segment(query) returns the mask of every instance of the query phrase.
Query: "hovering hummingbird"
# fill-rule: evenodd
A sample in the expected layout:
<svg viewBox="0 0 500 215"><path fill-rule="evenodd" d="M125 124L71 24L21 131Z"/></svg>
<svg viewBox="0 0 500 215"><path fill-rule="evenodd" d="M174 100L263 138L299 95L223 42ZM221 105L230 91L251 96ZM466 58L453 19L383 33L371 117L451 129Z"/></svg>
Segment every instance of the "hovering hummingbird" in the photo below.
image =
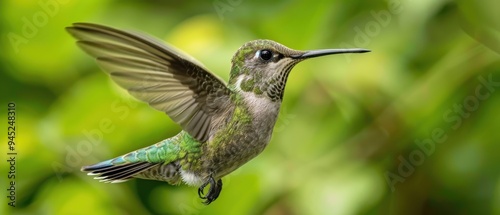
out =
<svg viewBox="0 0 500 215"><path fill-rule="evenodd" d="M232 60L229 83L227 84L191 57L181 53L174 48L148 36L90 23L75 23L66 30L78 40L77 44L87 53L95 58L102 69L107 72L116 83L127 90L134 97L165 113L184 129L175 136L155 144L97 164L82 167L82 171L88 172L100 181L113 183L126 181L132 178L137 178L164 181L176 186L183 182L191 186L198 186L198 195L207 205L217 199L222 189L222 178L241 166L262 152L269 142L277 119L289 73L296 64L306 59L333 54L370 52L365 49L329 49L306 51L293 50L271 40L256 40L248 42L238 49ZM204 190L209 184L208 193Z"/></svg>

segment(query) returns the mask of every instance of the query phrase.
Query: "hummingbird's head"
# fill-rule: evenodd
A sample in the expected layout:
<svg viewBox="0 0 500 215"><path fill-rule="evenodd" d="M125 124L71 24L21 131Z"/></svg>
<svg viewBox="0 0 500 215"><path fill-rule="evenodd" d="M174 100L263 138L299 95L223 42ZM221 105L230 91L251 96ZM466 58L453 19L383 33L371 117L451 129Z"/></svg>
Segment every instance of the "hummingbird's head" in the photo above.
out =
<svg viewBox="0 0 500 215"><path fill-rule="evenodd" d="M363 49L329 49L305 51L294 50L271 40L255 40L246 43L239 49L233 57L229 84L238 88L246 92L252 92L258 95L268 96L272 101L281 101L288 76L292 68L298 63L306 59L327 55L346 53L360 53L369 52L369 50Z"/></svg>

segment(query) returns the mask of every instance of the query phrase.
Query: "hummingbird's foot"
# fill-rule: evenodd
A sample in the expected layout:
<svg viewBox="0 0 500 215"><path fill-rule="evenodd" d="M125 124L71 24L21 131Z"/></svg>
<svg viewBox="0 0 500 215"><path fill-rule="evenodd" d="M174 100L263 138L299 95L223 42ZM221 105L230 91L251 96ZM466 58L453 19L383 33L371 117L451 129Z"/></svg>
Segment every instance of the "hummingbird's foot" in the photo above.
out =
<svg viewBox="0 0 500 215"><path fill-rule="evenodd" d="M203 203L207 205L216 200L218 197L222 189L222 180L220 179L216 180L218 181L216 183L215 180L211 175L208 180L201 185L198 190L198 194L201 199L205 199L205 201ZM207 195L204 195L204 189L209 183L210 185Z"/></svg>

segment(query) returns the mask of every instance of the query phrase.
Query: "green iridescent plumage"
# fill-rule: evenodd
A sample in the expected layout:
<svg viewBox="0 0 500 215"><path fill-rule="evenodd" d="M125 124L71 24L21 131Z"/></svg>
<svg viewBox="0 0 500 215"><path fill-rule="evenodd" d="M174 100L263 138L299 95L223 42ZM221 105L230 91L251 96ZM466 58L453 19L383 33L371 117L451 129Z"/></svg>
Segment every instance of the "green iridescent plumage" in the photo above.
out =
<svg viewBox="0 0 500 215"><path fill-rule="evenodd" d="M261 153L269 142L278 114L288 76L294 65L305 59L324 55L344 53L360 53L369 51L362 49L335 49L304 51L293 50L273 41L267 40L257 40L246 43L237 51L232 60L229 85L207 70L194 59L161 42L147 36L89 23L77 23L66 30L78 40L77 44L90 55L96 58L97 62L117 84L126 89L133 96L142 101L146 102L154 108L165 113L184 129L179 134L155 144L106 161L81 168L103 182L120 182L135 178L165 181L175 185L183 183L190 185L199 186L198 195L208 204L217 198L222 189L222 178ZM209 185L209 189L206 196L204 188Z"/></svg>

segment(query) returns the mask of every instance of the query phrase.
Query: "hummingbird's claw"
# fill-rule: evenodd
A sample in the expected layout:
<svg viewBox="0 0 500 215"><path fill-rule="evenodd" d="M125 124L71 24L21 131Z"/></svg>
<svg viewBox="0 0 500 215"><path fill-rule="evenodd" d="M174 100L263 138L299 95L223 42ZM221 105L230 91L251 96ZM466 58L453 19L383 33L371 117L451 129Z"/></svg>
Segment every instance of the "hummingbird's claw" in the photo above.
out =
<svg viewBox="0 0 500 215"><path fill-rule="evenodd" d="M210 180L208 180L201 185L198 190L198 194L201 199L207 199L207 196L209 195L204 195L204 188L210 183L211 179L213 180L211 176L209 179ZM210 189L209 192L210 194ZM212 185L211 186L212 188Z"/></svg>
<svg viewBox="0 0 500 215"><path fill-rule="evenodd" d="M203 185L199 187L198 192L199 197L202 199L206 199L207 198L202 195L204 195L204 191L203 190L206 184L203 184Z"/></svg>
<svg viewBox="0 0 500 215"><path fill-rule="evenodd" d="M222 189L222 180L220 179L216 180L218 181L216 183L215 180L211 175L208 180L201 185L198 190L198 194L200 198L205 200L203 203L207 205L216 200L218 197ZM210 185L207 195L204 195L204 189L209 183Z"/></svg>

